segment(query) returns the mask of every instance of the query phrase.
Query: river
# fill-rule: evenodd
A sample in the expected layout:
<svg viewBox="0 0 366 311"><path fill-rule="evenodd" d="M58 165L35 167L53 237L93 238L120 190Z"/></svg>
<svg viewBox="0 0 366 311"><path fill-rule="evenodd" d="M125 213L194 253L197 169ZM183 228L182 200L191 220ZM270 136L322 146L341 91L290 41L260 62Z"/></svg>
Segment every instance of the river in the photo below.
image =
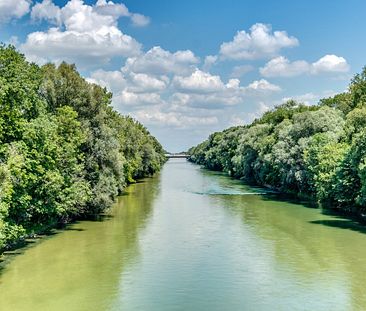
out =
<svg viewBox="0 0 366 311"><path fill-rule="evenodd" d="M0 311L105 311L134 310L138 311L207 310L366 310L366 228L342 217L329 215L318 209L310 208L300 204L277 199L264 189L249 187L220 173L207 171L182 159L170 159L158 176L129 186L107 215L98 221L83 221L70 225L67 229L41 239L19 251L17 255L8 255L11 259L0 272Z"/></svg>

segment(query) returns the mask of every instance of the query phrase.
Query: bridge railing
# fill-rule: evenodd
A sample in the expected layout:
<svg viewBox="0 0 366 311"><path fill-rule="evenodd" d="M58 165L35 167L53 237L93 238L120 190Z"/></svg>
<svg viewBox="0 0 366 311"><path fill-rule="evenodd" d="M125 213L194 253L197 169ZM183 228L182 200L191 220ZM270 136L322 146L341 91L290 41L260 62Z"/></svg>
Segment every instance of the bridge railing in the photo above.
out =
<svg viewBox="0 0 366 311"><path fill-rule="evenodd" d="M187 154L166 154L166 156L168 159L171 158L187 158L190 156Z"/></svg>

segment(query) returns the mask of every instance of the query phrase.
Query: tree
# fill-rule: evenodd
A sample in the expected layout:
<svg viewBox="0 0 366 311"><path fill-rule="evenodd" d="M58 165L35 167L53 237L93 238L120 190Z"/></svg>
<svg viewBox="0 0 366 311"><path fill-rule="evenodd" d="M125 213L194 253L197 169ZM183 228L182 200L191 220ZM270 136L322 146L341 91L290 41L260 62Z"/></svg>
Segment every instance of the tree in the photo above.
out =
<svg viewBox="0 0 366 311"><path fill-rule="evenodd" d="M0 46L0 251L29 235L74 219L99 213L111 206L115 198L129 182L133 182L137 178L151 175L160 169L165 160L163 148L157 140L139 123L114 111L111 102L112 94L100 86L88 83L77 71L75 66L63 63L58 66L47 64L41 68L26 61L23 55L17 52L14 47Z"/></svg>
<svg viewBox="0 0 366 311"><path fill-rule="evenodd" d="M23 55L17 52L13 46L8 46L0 45L0 143L8 143L20 139L27 122L29 120L36 117L44 108L44 104L38 95L38 91L41 81L41 73L37 65L28 63Z"/></svg>
<svg viewBox="0 0 366 311"><path fill-rule="evenodd" d="M80 215L85 211L86 203L89 197L89 183L85 181L83 159L80 153L80 147L84 139L80 123L76 119L77 114L69 107L58 108L56 116L43 115L29 122L23 134L23 140L9 145L6 159L11 162L15 154L20 160L21 164L12 167L11 174L13 178L11 201L9 207L8 218L24 227L37 227L59 221L66 221L75 216Z"/></svg>

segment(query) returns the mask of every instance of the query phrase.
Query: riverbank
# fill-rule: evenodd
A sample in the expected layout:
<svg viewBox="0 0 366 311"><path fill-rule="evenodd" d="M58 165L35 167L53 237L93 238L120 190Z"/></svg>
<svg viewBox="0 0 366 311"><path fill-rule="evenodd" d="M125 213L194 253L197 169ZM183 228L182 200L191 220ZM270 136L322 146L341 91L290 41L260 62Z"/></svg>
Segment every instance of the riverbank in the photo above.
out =
<svg viewBox="0 0 366 311"><path fill-rule="evenodd" d="M66 230L68 230L74 225L80 222L85 221L92 222L96 221L97 222L109 217L109 213L116 201L108 208L101 213L93 215L84 215L71 219L67 222L58 222L36 229L38 230L33 229L31 234L24 236L20 239L5 247L0 250L0 270L4 268L10 262L12 257L18 255L22 253L28 249L28 247L33 247L39 242L45 239L61 233ZM148 178L154 178L155 174L152 176L140 179L134 182L129 183L124 189L124 191L118 196L122 196L129 192L126 190L133 185L143 182Z"/></svg>
<svg viewBox="0 0 366 311"><path fill-rule="evenodd" d="M8 249L17 245L28 237L37 235L54 227L78 219L101 213L112 205L115 199L129 183L153 174L159 170L166 160L162 146L142 124L128 116L123 116L112 107L112 95L107 89L88 81L80 75L75 66L64 62L57 65L49 63L43 66L28 62L26 58L12 46L0 45L0 78L2 82L2 88L7 90L0 94L1 109L0 118L0 250Z"/></svg>
<svg viewBox="0 0 366 311"><path fill-rule="evenodd" d="M250 124L232 127L220 132L213 133L203 142L189 150L191 161L213 170L223 171L234 177L250 183L269 186L282 192L293 193L302 197L306 196L318 202L324 207L338 209L351 214L357 214L362 218L366 210L366 107L362 99L366 94L366 67L362 72L356 75L351 81L347 91L329 98L321 99L317 105L309 106L302 103L290 100L266 112Z"/></svg>

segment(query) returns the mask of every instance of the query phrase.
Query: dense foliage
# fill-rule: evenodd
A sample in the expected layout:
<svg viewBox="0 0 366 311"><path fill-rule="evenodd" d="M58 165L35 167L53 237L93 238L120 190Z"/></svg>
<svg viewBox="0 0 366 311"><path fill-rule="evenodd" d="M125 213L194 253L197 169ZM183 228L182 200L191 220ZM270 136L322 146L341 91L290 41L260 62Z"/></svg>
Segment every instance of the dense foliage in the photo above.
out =
<svg viewBox="0 0 366 311"><path fill-rule="evenodd" d="M357 74L352 80L349 86L348 91L330 98L322 99L317 106L308 106L291 100L269 111L249 125L233 127L221 132L214 133L205 141L189 150L190 160L211 169L223 171L234 177L289 193L293 193L303 196L315 198L325 206L356 212L362 214L366 208L366 66L361 74Z"/></svg>
<svg viewBox="0 0 366 311"><path fill-rule="evenodd" d="M97 85L88 83L76 70L74 66L64 63L58 66L48 64L42 67L30 63L12 47L0 46L0 250L13 244L29 235L59 223L67 222L75 218L98 213L106 209L127 184L138 178L151 175L159 169L165 160L164 152L158 141L139 123L114 111L111 105L111 93Z"/></svg>

